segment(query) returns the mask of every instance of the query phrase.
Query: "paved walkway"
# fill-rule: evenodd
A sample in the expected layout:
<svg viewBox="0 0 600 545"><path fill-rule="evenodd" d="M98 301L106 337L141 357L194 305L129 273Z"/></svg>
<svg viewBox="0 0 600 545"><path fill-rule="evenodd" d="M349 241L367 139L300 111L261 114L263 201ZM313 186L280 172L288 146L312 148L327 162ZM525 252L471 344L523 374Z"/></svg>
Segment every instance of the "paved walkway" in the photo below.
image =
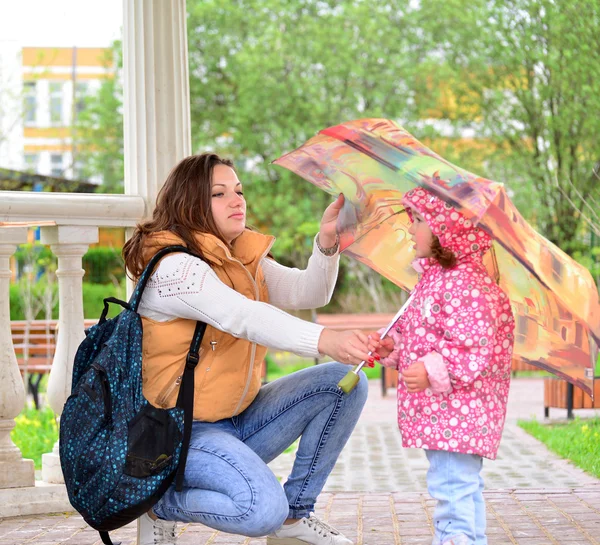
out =
<svg viewBox="0 0 600 545"><path fill-rule="evenodd" d="M543 417L543 389L541 380L523 379L513 381L507 422L498 461L483 463L487 492L489 545L600 545L600 482L549 452L543 445L523 432L516 424L517 418ZM395 421L395 395L381 396L379 382L372 382L369 401L355 432L343 452L319 499L317 513L361 545L429 545L432 536L431 516L434 503L427 496L425 484L426 461L422 451L402 449ZM20 517L0 520L0 545L99 545L98 534L88 528L77 514L58 514L51 516ZM265 539L252 539L220 533L200 525L180 525L180 545L265 545ZM293 455L284 455L270 464L275 474L285 479L293 461ZM114 532L113 538L127 545L135 545L135 524ZM565 411L552 410L550 418L565 418ZM580 416L600 415L600 411L581 411Z"/></svg>

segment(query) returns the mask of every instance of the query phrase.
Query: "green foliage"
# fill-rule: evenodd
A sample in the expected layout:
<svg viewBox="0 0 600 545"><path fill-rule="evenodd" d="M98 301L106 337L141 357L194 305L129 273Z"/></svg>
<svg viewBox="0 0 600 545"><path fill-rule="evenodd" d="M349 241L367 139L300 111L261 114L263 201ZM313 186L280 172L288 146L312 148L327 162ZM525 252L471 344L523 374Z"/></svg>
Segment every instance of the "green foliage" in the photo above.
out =
<svg viewBox="0 0 600 545"><path fill-rule="evenodd" d="M600 458L598 454L600 446L600 418L583 419L577 419L566 424L545 425L535 420L531 421L519 421L519 426L544 443L548 448L562 457L570 460L576 465L588 473L600 478Z"/></svg>
<svg viewBox="0 0 600 545"><path fill-rule="evenodd" d="M126 297L125 279L119 284L97 284L83 283L83 294L84 318L96 319L99 318L104 307L103 300L108 297L115 297L122 300ZM113 317L123 310L120 306L111 304L108 317Z"/></svg>
<svg viewBox="0 0 600 545"><path fill-rule="evenodd" d="M98 191L105 193L123 193L124 169L123 152L124 148L122 98L123 93L121 79L116 76L104 80L96 94L84 98L84 109L78 115L75 125L77 132L77 138L74 143L74 157L79 170L78 177L87 178L100 176L103 182ZM106 67L122 68L122 54L120 42L114 42L111 54L106 58Z"/></svg>
<svg viewBox="0 0 600 545"><path fill-rule="evenodd" d="M322 212L331 198L283 169L271 166L270 161L297 146L323 128L348 119L363 117L387 117L404 120L409 117L413 94L409 84L416 70L419 54L415 32L404 17L409 5L408 0L379 1L347 0L326 2L270 0L193 0L187 2L193 148L199 151L211 148L235 158L242 175L249 203L248 212L251 223L277 235L279 241L273 249L274 255L287 263L304 264Z"/></svg>
<svg viewBox="0 0 600 545"><path fill-rule="evenodd" d="M267 380L271 382L277 379L291 374L297 371L314 366L315 364L314 359L300 358L290 353L277 352L274 354L268 353L266 357L267 371ZM363 370L369 380L374 379L379 379L381 376L381 366L376 364L374 368L365 367ZM349 365L348 370L353 369Z"/></svg>
<svg viewBox="0 0 600 545"><path fill-rule="evenodd" d="M83 257L83 265L86 281L93 283L106 283L125 278L124 265L121 253L121 248L117 248L101 246L91 246ZM49 247L37 242L33 244L29 243L19 245L14 255L18 269L22 273L31 273L37 275L48 270L54 273L56 269L56 258Z"/></svg>
<svg viewBox="0 0 600 545"><path fill-rule="evenodd" d="M600 73L600 5L597 0L490 0L413 1L407 0L187 0L188 34L193 149L197 152L211 149L235 159L247 194L249 224L279 237L272 253L285 264L304 267L321 214L331 197L270 162L298 145L324 127L359 117L384 117L397 120L445 158L469 170L506 183L518 208L543 234L572 255L586 254L580 210L584 200L599 196L600 187L591 170L600 159L600 115L600 80L593 75ZM78 120L80 131L76 157L88 174L105 176L105 191L122 191L123 168L122 93L117 78L106 81L97 96L87 98L87 107ZM120 44L115 44L116 63L120 66Z"/></svg>
<svg viewBox="0 0 600 545"><path fill-rule="evenodd" d="M103 309L103 299L109 297L124 298L126 293L125 284L124 280L119 284L99 284L83 283L83 296L84 318L99 318ZM11 320L25 320L25 315L23 298L20 292L19 286L15 284L11 284L10 289L10 316ZM39 282L31 286L35 293L41 294L45 287L43 282ZM111 305L109 317L114 316L120 312L121 308L115 305ZM55 302L52 315L52 319L58 319L58 302ZM44 309L40 309L34 319L45 319ZM56 290L58 286L54 285L52 289Z"/></svg>
<svg viewBox="0 0 600 545"><path fill-rule="evenodd" d="M444 51L444 68L435 82L449 81L457 100L462 100L463 108L455 123L459 126L471 125L478 136L486 137L496 144L496 153L489 158L489 177L506 182L516 194L516 200L525 216L534 222L545 236L570 253L582 248L578 241L581 218L578 210L584 201L598 194L598 184L593 175L593 167L600 159L600 116L589 113L600 111L600 80L593 76L600 71L600 39L597 28L600 23L600 4L595 0L576 0L569 2L557 2L553 0L477 0L466 2L459 0L441 3L435 0L421 0L419 9L420 21L431 58L439 58L438 51Z"/></svg>
<svg viewBox="0 0 600 545"><path fill-rule="evenodd" d="M577 250L579 251L574 252L573 258L589 270L595 280L597 285L600 286L600 246L595 246L586 252Z"/></svg>
<svg viewBox="0 0 600 545"><path fill-rule="evenodd" d="M32 307L33 316L32 319L46 319L46 310L41 303L47 294L49 289L52 293L52 298L53 302L52 309L52 319L58 319L58 287L56 283L49 285L46 278L44 277L26 287L26 279L21 279L17 284L11 284L9 288L10 310L10 316L11 320L23 320L27 319L27 298L24 293L26 289L30 289L30 296L34 303Z"/></svg>
<svg viewBox="0 0 600 545"><path fill-rule="evenodd" d="M38 268L44 267L51 263L55 263L56 259L49 247L37 242L35 243L27 243L19 245L14 255L17 266L20 271L25 270L28 266Z"/></svg>
<svg viewBox="0 0 600 545"><path fill-rule="evenodd" d="M23 458L30 459L34 459L35 469L41 469L41 458L42 454L52 451L54 445L58 439L58 428L55 416L52 410L48 406L38 411L32 407L28 407L19 415L15 419L16 424L11 433L11 438L13 442L21 451Z"/></svg>
<svg viewBox="0 0 600 545"><path fill-rule="evenodd" d="M85 278L89 283L98 283L102 284L121 280L125 278L124 265L120 248L116 248L99 246L91 247L83 257L83 267L86 271Z"/></svg>
<svg viewBox="0 0 600 545"><path fill-rule="evenodd" d="M40 243L20 245L15 253L15 257L20 275L16 283L10 284L10 311L12 320L25 320L28 316L32 319L58 319L58 286L55 276L57 266L56 258L48 247ZM117 297L122 299L125 295L125 275L120 249L99 246L90 248L83 258L83 266L86 272L85 279L90 281L83 284L84 317L95 318L100 316L103 306L102 300L107 297Z"/></svg>

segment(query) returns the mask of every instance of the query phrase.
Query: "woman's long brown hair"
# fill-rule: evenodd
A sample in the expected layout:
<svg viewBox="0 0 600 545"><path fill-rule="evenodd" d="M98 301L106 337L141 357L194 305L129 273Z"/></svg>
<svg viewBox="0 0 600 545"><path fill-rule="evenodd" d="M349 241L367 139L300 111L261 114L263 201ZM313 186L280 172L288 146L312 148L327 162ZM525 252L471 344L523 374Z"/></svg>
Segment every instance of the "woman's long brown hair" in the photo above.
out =
<svg viewBox="0 0 600 545"><path fill-rule="evenodd" d="M223 239L211 213L212 177L214 166L223 165L234 168L232 162L213 153L206 153L185 158L172 169L158 195L152 218L137 225L133 235L124 245L123 254L126 270L133 279L138 279L144 268L143 252L146 235L161 231L170 231L182 239L186 247L201 257L203 253L194 236L195 232L209 233Z"/></svg>

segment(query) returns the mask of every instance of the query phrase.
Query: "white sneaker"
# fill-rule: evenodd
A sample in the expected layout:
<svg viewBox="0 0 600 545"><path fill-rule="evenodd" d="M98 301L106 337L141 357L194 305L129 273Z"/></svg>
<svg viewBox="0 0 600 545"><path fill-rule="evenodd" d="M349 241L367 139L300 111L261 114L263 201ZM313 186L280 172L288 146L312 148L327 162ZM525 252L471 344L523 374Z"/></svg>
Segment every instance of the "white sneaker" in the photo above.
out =
<svg viewBox="0 0 600 545"><path fill-rule="evenodd" d="M137 519L137 545L176 545L176 522L167 521L158 519L154 520L146 513Z"/></svg>
<svg viewBox="0 0 600 545"><path fill-rule="evenodd" d="M322 521L312 514L307 518L302 518L298 522L283 526L273 533L267 536L267 545L353 545L353 543L336 529L332 526Z"/></svg>

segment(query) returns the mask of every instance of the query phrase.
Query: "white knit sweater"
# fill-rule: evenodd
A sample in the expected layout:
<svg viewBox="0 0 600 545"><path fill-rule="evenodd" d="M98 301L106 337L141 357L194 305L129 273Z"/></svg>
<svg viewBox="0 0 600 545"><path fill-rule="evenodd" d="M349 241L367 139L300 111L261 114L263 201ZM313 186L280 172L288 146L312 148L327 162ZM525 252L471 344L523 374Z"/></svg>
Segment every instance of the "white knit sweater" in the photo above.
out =
<svg viewBox="0 0 600 545"><path fill-rule="evenodd" d="M264 258L261 263L269 294L270 304L248 299L223 283L206 262L187 254L170 254L162 260L146 286L138 310L142 316L158 321L167 321L177 318L199 320L236 337L246 339L264 346L292 352L304 357L319 357L318 342L323 326L302 320L280 310L284 308L292 310L316 308L326 305L331 299L338 273L339 253L329 257L322 254L314 243L312 255L305 270L285 267L269 258ZM191 290L188 280L194 272L199 279ZM167 284L171 291L163 289ZM185 291L176 288L185 286Z"/></svg>

